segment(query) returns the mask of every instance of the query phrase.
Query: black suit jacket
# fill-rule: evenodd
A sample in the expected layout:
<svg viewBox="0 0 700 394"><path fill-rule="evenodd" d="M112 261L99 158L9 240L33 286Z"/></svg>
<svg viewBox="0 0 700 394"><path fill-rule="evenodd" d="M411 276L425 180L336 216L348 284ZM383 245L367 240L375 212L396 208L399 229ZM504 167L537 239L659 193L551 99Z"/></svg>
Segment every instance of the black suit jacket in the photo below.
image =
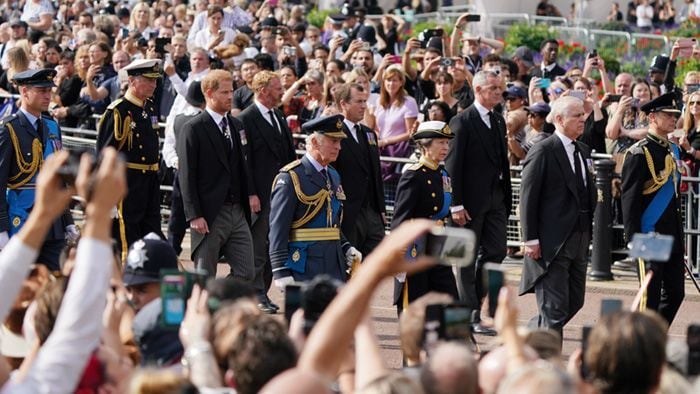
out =
<svg viewBox="0 0 700 394"><path fill-rule="evenodd" d="M226 147L219 128L207 111L203 111L184 124L178 136L176 146L179 162L178 176L182 193L186 220L190 220L203 216L210 226L218 214L225 201L232 178L240 183L240 201L246 212L247 219L250 223L250 212L247 187L248 179L243 148L240 137L241 122L227 114L234 146L230 156L225 151ZM238 174L231 174L232 168L232 160L240 160L238 164ZM196 240L193 232L193 251L200 240Z"/></svg>
<svg viewBox="0 0 700 394"><path fill-rule="evenodd" d="M343 208L344 218L342 225L343 232L349 232L345 228L354 226L354 218L358 216L366 197L375 203L380 212L385 212L385 205L383 195L383 184L381 174L380 162L376 136L373 131L364 125L360 125L360 130L357 143L345 124L343 128L347 137L341 141L341 148L338 158L332 165L339 172L346 197Z"/></svg>
<svg viewBox="0 0 700 394"><path fill-rule="evenodd" d="M446 168L452 180L453 194L452 206L463 205L471 216L482 214L488 208L487 204L490 198L489 191L500 184L505 195L504 202L506 211L510 213L511 201L511 190L510 173L506 143L506 127L504 118L499 114L495 114L496 122L490 130L482 120L476 106L472 105L458 115L453 117L449 125L455 136L450 142L450 149L445 162ZM500 146L498 151L490 142L495 132Z"/></svg>
<svg viewBox="0 0 700 394"><path fill-rule="evenodd" d="M246 153L248 170L251 175L248 181L248 195L258 195L262 207L268 206L270 202L270 197L273 181L281 168L296 159L291 132L286 121L280 111L275 108L276 119L282 130L281 134L264 118L255 104L249 106L239 114L238 118L242 123L246 138Z"/></svg>
<svg viewBox="0 0 700 394"><path fill-rule="evenodd" d="M575 175L561 139L554 134L532 147L523 163L520 199L520 217L524 241L539 239L542 258L536 261L526 257L521 283L521 294L531 290L537 280L545 273L550 262L556 257L576 226L580 211L588 210L593 215L596 199L596 189L590 165L590 148L581 142L577 143L587 167L581 168L587 175L586 189L589 196L589 206L582 206L581 197L577 188Z"/></svg>

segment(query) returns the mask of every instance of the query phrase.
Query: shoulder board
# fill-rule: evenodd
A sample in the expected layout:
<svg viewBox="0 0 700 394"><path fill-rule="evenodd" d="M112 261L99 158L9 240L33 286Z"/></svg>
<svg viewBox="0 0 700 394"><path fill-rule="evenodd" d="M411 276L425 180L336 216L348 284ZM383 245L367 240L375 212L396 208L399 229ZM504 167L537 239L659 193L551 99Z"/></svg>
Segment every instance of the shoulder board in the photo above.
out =
<svg viewBox="0 0 700 394"><path fill-rule="evenodd" d="M118 98L118 99L114 101L108 105L107 109L112 110L121 103L124 99L122 98Z"/></svg>
<svg viewBox="0 0 700 394"><path fill-rule="evenodd" d="M9 123L18 118L18 117L17 113L15 113L0 119L0 126L2 126L6 123Z"/></svg>
<svg viewBox="0 0 700 394"><path fill-rule="evenodd" d="M639 154L643 154L644 153L643 149L646 144L647 144L646 140L640 140L640 141L632 145L627 151L628 154L632 154L634 155Z"/></svg>
<svg viewBox="0 0 700 394"><path fill-rule="evenodd" d="M416 171L420 169L423 165L422 163L418 162L416 163L414 163L407 166L406 169L408 171Z"/></svg>
<svg viewBox="0 0 700 394"><path fill-rule="evenodd" d="M301 161L299 160L295 160L282 167L280 171L283 172L288 172L301 164Z"/></svg>

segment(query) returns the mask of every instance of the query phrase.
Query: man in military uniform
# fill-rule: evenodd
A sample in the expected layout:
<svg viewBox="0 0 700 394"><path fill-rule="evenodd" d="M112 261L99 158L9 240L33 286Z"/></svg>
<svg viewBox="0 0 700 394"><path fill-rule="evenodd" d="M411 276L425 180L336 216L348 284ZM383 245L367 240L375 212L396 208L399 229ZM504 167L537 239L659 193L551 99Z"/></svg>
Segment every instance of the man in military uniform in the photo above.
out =
<svg viewBox="0 0 700 394"><path fill-rule="evenodd" d="M673 94L664 94L640 107L649 116L649 132L646 138L633 145L626 154L622 172L622 205L625 234L628 240L636 233L646 233L653 232L674 236L674 242L670 259L666 262L647 262L654 274L647 290L646 307L657 311L671 324L684 298L684 261L683 228L679 190L681 175L679 171L680 148L666 138L673 131L680 114ZM644 275L645 267L640 266L640 278Z"/></svg>
<svg viewBox="0 0 700 394"><path fill-rule="evenodd" d="M14 75L13 81L18 86L21 97L21 106L18 112L5 118L0 121L0 203L0 248L4 247L11 236L17 233L26 220L34 204L36 178L45 159L56 151L62 148L60 128L55 120L46 114L51 98L56 73L53 69L27 70ZM51 270L59 270L59 255L66 242L66 238L76 238L78 234L69 212L68 211L52 225L36 261L46 265Z"/></svg>
<svg viewBox="0 0 700 394"><path fill-rule="evenodd" d="M112 146L125 155L127 163L127 181L129 192L127 196L118 206L118 216L113 227L113 235L120 247L123 260L126 256L127 247L133 242L152 232L162 237L159 199L160 195L158 173L159 151L158 119L154 104L151 98L161 75L160 60L144 60L136 60L123 69L127 73L129 86L123 98L114 101L103 115L98 126L97 152L106 146Z"/></svg>
<svg viewBox="0 0 700 394"><path fill-rule="evenodd" d="M301 127L308 134L306 144L307 152L302 158L283 167L273 183L273 189L271 197L269 244L270 257L275 285L283 290L286 285L294 281L305 281L313 279L317 274L327 274L336 279L343 281L347 279L347 270L355 259L361 259L361 254L347 242L340 229L342 214L342 206L345 196L340 181L340 176L329 164L337 159L340 149L342 139L346 137L343 127L343 115L336 115L309 121Z"/></svg>

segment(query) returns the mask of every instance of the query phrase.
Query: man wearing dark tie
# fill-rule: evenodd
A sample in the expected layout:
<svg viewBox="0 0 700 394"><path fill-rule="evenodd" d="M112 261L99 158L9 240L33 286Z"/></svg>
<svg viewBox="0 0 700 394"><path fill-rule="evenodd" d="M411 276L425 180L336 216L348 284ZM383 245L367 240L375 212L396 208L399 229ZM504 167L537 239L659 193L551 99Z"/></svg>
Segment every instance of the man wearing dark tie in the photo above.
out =
<svg viewBox="0 0 700 394"><path fill-rule="evenodd" d="M238 117L243 124L246 139L247 163L251 176L248 181L248 192L251 209L253 214L251 230L253 242L255 269L255 277L253 284L257 290L260 309L267 313L274 313L279 309L269 298L267 294L272 278L271 266L268 249L268 241L270 206L270 195L273 180L283 166L295 160L295 155L291 132L281 111L277 108L280 104L284 91L278 74L270 71L261 71L254 76L251 85L255 95L253 105L248 106Z"/></svg>
<svg viewBox="0 0 700 394"><path fill-rule="evenodd" d="M479 334L494 335L495 331L481 325L479 313L485 294L481 281L483 265L488 262L501 263L507 254L506 223L511 203L511 187L506 142L506 127L504 118L492 109L501 102L504 83L500 75L492 71L479 71L474 77L472 82L475 93L475 102L461 113L452 119L449 126L455 134L455 138L451 140L449 153L446 159L446 168L452 179L453 199L451 210L453 223L458 226L465 226L475 232L478 244L478 255L475 265L461 269L461 283L457 284L466 305L476 311L474 318L473 331Z"/></svg>
<svg viewBox="0 0 700 394"><path fill-rule="evenodd" d="M347 137L341 140L341 151L333 166L340 173L341 179L347 199L344 204L344 219L341 226L343 233L351 244L356 246L364 256L368 254L378 245L384 235L384 222L383 217L385 210L378 146L376 134L369 128L359 123L363 119L367 104L368 92L360 84L345 84L336 89L335 93L336 103L344 117L344 131Z"/></svg>
<svg viewBox="0 0 700 394"><path fill-rule="evenodd" d="M177 152L180 165L178 174L186 217L190 225L192 258L197 268L206 270L209 276L215 276L221 251L230 266L229 275L248 282L252 281L254 276L252 237L249 229L250 213L247 185L247 173L240 131L244 128L239 121L228 114L232 104L233 78L227 70L212 70L201 82L207 108L183 126L177 141Z"/></svg>
<svg viewBox="0 0 700 394"><path fill-rule="evenodd" d="M589 146L575 140L583 133L585 122L585 113L582 100L572 97L562 97L554 102L550 115L553 119L556 130L554 134L532 148L523 164L520 210L523 238L525 242L525 257L520 287L520 295L535 291L539 313L537 327L553 329L561 334L564 326L584 304L586 270L589 244L591 238L592 214L595 207L596 191L592 175L592 165Z"/></svg>
<svg viewBox="0 0 700 394"><path fill-rule="evenodd" d="M557 64L557 60L559 45L556 39L547 39L542 42L540 48L540 52L542 56L542 61L539 67L532 69L530 77L536 77L553 79L558 76L562 76L566 74L566 70Z"/></svg>

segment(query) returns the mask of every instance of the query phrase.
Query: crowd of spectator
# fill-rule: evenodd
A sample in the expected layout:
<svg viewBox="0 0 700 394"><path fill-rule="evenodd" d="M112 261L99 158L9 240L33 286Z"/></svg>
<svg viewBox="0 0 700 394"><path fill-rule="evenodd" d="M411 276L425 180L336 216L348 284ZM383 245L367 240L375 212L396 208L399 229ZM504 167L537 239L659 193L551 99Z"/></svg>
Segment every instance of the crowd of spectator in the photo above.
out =
<svg viewBox="0 0 700 394"><path fill-rule="evenodd" d="M384 279L427 269L436 262L428 258L404 259L406 248L434 225L432 220L415 219L395 227L364 260L361 269L322 307L308 301L285 322L260 311L257 289L238 279L214 279L193 285L180 326L168 326L168 300L161 297L162 273L182 270L178 260L186 224L170 223L168 241L148 236L132 244L124 262L111 246L112 209L127 195L126 166L114 149L107 147L94 171L87 155L82 160L74 188L64 186L58 173L69 154L60 150L45 161L37 181L34 206L24 226L0 252L0 316L4 323L0 337L0 392L159 393L301 393L324 392L409 393L579 393L690 393L699 366L688 361L688 346L669 339L667 322L653 312L617 312L601 318L591 329L587 348L576 350L564 364L560 333L542 329L520 332L513 288L501 288L494 324L503 343L486 354L478 354L466 338L452 342L428 335L426 305L453 303L451 295L429 293L407 305L400 318L400 339L406 367L392 372L383 360L368 310L371 297ZM438 28L404 40L409 23L399 15L369 16L365 8L347 3L317 28L306 19L311 5L296 1L199 0L190 4L177 1L3 1L0 11L0 113L3 117L18 111L14 76L26 70L48 68L57 70L49 112L63 128L97 129L95 114L102 114L129 88L125 67L138 59L161 60L164 73L152 95L157 120L165 123L161 177L180 167L175 146L179 128L176 116L200 113L206 99L192 100L211 70L226 69L233 85L231 116L261 101L277 103L291 132L299 133L304 123L349 111L351 92L361 92L367 107L360 122L375 134L372 140L383 156L406 158L417 151L412 138L423 121L449 122L470 107L489 80L502 81L493 111L504 116L509 164L518 165L556 129L550 113L558 99L575 97L583 103L585 126L579 140L599 153L611 153L620 163L627 149L648 135L649 118L639 108L663 94L675 94L682 114L671 139L683 147L686 165L695 176L700 165L700 70L686 73L680 86L674 82L679 58L700 59L698 43L675 42L670 54L656 56L647 75L618 74L610 81L603 58L591 51L582 67L564 68L558 61L559 43L553 37L542 42L537 52L524 46L506 54L503 41L469 34L470 14L459 16L450 35ZM85 217L80 241L65 250L60 273L34 263L50 224L65 211L74 193L81 197ZM700 12L700 3L686 0L684 10L675 11L671 1L629 1L626 21L642 30L674 24ZM381 165L385 201L391 202L404 166L388 160ZM544 0L537 7L538 15L562 15ZM614 2L609 20L623 20L621 7ZM273 79L279 78L278 97L269 91Z"/></svg>

